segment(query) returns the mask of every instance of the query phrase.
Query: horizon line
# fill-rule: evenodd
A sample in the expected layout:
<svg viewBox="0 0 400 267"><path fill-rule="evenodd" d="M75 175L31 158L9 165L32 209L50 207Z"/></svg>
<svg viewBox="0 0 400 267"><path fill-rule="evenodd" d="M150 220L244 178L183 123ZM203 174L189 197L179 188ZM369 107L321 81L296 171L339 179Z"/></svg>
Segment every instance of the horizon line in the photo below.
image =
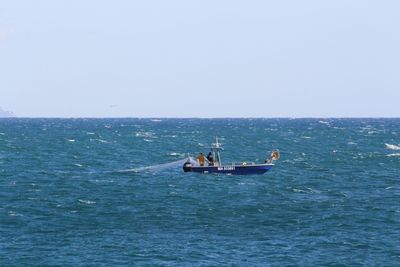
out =
<svg viewBox="0 0 400 267"><path fill-rule="evenodd" d="M121 116L99 117L95 116L76 116L78 117L72 116L40 116L36 117L24 116L14 116L10 117L0 117L0 119L400 119L400 116L354 116L344 117L336 116L338 117L330 116L325 117L311 116L306 116L292 117L288 116L264 117L259 116L249 117L222 117L224 116L218 117L203 117L199 116L187 117L172 117L174 116L169 117L145 116L141 117Z"/></svg>

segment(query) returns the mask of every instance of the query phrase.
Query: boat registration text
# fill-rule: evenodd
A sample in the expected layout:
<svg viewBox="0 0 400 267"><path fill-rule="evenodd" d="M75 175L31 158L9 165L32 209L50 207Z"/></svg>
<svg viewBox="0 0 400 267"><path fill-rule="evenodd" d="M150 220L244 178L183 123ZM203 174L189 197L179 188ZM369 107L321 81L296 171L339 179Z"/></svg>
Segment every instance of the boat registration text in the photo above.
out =
<svg viewBox="0 0 400 267"><path fill-rule="evenodd" d="M231 171L235 170L235 166L226 166L222 167L218 167L218 171Z"/></svg>

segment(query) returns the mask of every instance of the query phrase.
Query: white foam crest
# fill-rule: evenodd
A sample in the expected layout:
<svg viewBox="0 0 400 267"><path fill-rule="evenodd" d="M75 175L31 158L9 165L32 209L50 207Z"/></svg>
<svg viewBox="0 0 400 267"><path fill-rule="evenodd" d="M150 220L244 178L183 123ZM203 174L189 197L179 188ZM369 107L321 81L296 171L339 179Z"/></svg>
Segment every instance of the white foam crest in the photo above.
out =
<svg viewBox="0 0 400 267"><path fill-rule="evenodd" d="M304 193L317 193L317 194L321 193L321 191L313 189L313 188L308 187L304 189L293 188L293 190L292 188L293 192Z"/></svg>
<svg viewBox="0 0 400 267"><path fill-rule="evenodd" d="M389 157L400 157L400 153L393 153L391 154L386 155Z"/></svg>
<svg viewBox="0 0 400 267"><path fill-rule="evenodd" d="M169 153L168 155L173 156L184 156L184 154L175 152L171 152L173 153Z"/></svg>
<svg viewBox="0 0 400 267"><path fill-rule="evenodd" d="M89 205L97 203L95 201L85 200L78 199L79 202L85 204Z"/></svg>
<svg viewBox="0 0 400 267"><path fill-rule="evenodd" d="M326 121L325 121L319 120L321 121L317 121L321 124L324 124L330 126L330 122Z"/></svg>
<svg viewBox="0 0 400 267"><path fill-rule="evenodd" d="M149 131L145 132L146 131L138 131L140 132L136 132L135 135L137 137L155 138L155 134L153 132Z"/></svg>
<svg viewBox="0 0 400 267"><path fill-rule="evenodd" d="M10 216L18 216L22 217L23 215L19 213L13 211L9 211L8 214Z"/></svg>
<svg viewBox="0 0 400 267"><path fill-rule="evenodd" d="M308 191L300 189L293 188L293 190L292 188L293 192L297 192L308 193Z"/></svg>
<svg viewBox="0 0 400 267"><path fill-rule="evenodd" d="M387 144L387 142L385 145L387 149L394 150L400 150L400 146L391 144Z"/></svg>

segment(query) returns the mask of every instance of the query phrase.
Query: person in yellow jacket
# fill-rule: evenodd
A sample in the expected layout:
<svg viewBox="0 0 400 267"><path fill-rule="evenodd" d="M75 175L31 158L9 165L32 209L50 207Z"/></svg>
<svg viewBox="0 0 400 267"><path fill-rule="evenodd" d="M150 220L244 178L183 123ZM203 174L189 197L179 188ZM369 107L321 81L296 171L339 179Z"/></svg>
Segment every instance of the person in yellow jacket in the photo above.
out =
<svg viewBox="0 0 400 267"><path fill-rule="evenodd" d="M200 166L204 166L205 164L206 158L203 153L200 153L197 158L197 159L199 162Z"/></svg>

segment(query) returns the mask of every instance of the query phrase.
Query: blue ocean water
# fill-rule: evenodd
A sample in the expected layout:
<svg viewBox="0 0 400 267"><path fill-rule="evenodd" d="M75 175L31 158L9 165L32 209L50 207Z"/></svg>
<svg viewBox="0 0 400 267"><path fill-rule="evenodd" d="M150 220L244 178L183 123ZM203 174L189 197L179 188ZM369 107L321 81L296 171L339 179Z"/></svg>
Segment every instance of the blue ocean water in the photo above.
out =
<svg viewBox="0 0 400 267"><path fill-rule="evenodd" d="M127 265L134 266L275 266L289 265L312 266L362 265L373 266L399 266L400 260L400 119L136 119L0 119L0 266L68 266L72 265L99 266ZM181 166L186 153L208 152L206 147L217 135L222 138L225 149L222 155L225 162L263 160L274 149L280 149L281 158L273 169L265 175L243 176L209 175L183 173Z"/></svg>

